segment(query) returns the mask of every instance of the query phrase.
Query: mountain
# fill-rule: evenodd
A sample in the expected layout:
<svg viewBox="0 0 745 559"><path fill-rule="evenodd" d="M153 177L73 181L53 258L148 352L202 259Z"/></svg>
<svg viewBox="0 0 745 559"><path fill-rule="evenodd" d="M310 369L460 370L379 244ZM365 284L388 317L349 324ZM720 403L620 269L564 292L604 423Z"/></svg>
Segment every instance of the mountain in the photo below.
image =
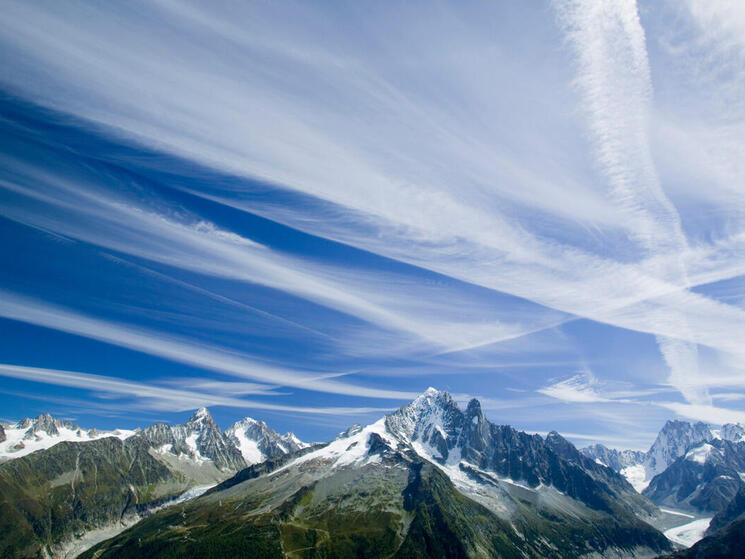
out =
<svg viewBox="0 0 745 559"><path fill-rule="evenodd" d="M209 556L291 557L397 557L401 558L480 557L591 557L652 556L670 549L670 542L641 518L651 519L657 509L630 486L622 476L586 457L555 432L545 439L488 422L475 399L462 411L447 393L430 389L410 404L366 427L350 429L328 444L318 445L247 468L201 496L152 515L121 534L87 551L80 557L103 558Z"/></svg>
<svg viewBox="0 0 745 559"><path fill-rule="evenodd" d="M144 429L140 435L147 440L160 455L164 457L176 456L183 463L184 459L203 465L207 462L211 462L218 471L237 471L244 468L246 464L240 452L227 435L221 431L205 408L200 408L185 424L172 426L164 423L159 423ZM225 479L219 473L215 478ZM173 465L178 467L178 462Z"/></svg>
<svg viewBox="0 0 745 559"><path fill-rule="evenodd" d="M684 456L677 459L662 473L654 477L648 487L644 490L643 494L659 505L691 510L701 513L717 512L723 509L745 484L745 442L735 443L720 439L714 439L689 448Z"/></svg>
<svg viewBox="0 0 745 559"><path fill-rule="evenodd" d="M183 425L156 424L140 431L103 433L93 430L85 430L46 415L24 420L6 430L8 458L0 464L0 557L44 557L60 555L79 536L90 534L92 530L106 529L115 533L157 508L202 491L228 478L246 467L242 454L229 437L218 428L207 409L201 408Z"/></svg>
<svg viewBox="0 0 745 559"><path fill-rule="evenodd" d="M714 516L711 520L707 534L712 534L733 522L745 518L745 486L742 486L728 504Z"/></svg>
<svg viewBox="0 0 745 559"><path fill-rule="evenodd" d="M291 453L305 448L309 445L301 441L291 432L281 435L267 426L264 422L247 417L235 423L224 432L226 436L240 452L246 464L250 465L258 463L270 458L275 458L284 454Z"/></svg>
<svg viewBox="0 0 745 559"><path fill-rule="evenodd" d="M655 476L662 473L679 458L685 455L689 449L702 443L717 440L736 442L745 441L745 426L738 424L725 424L718 430L703 422L692 423L678 420L668 420L658 434L655 440L647 452L611 449L599 443L582 449L582 453L620 473L640 492L646 488Z"/></svg>
<svg viewBox="0 0 745 559"><path fill-rule="evenodd" d="M647 453L644 465L650 479L661 473L677 459L685 454L691 447L716 438L716 434L709 425L702 422L692 423L676 420L668 420Z"/></svg>
<svg viewBox="0 0 745 559"><path fill-rule="evenodd" d="M632 450L622 450L612 449L600 444L596 444L581 449L581 452L599 463L608 467L619 473L627 467L643 463L646 457L646 453L642 451Z"/></svg>
<svg viewBox="0 0 745 559"><path fill-rule="evenodd" d="M67 421L62 421L47 414L43 414L35 418L26 418L13 425L0 426L0 461L27 455L38 450L45 449L64 441L88 441L113 436L124 439L133 435L136 431L126 430L117 430L109 432L92 429L82 429L78 426Z"/></svg>

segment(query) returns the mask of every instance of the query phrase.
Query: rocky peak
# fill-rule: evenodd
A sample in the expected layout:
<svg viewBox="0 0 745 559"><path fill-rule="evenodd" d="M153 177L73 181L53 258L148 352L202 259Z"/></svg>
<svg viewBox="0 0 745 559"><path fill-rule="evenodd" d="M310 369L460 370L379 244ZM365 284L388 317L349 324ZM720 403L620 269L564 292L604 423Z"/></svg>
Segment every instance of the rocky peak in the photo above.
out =
<svg viewBox="0 0 745 559"><path fill-rule="evenodd" d="M163 423L152 425L141 432L140 436L148 440L151 445L162 452L168 452L173 454L186 456L197 461L210 460L221 470L230 470L237 471L244 468L246 464L237 448L219 428L206 408L199 408L184 424L171 426Z"/></svg>
<svg viewBox="0 0 745 559"><path fill-rule="evenodd" d="M386 425L389 432L409 441L421 440L426 441L432 436L444 440L453 435L463 422L463 413L447 391L440 391L430 387L413 401L386 417Z"/></svg>
<svg viewBox="0 0 745 559"><path fill-rule="evenodd" d="M710 425L700 422L693 424L685 421L675 420L668 420L665 424L647 453L647 457L644 465L650 478L662 472L678 458L684 455L693 446L713 439L714 435Z"/></svg>
<svg viewBox="0 0 745 559"><path fill-rule="evenodd" d="M38 439L41 432L50 437L55 437L59 436L62 429L66 429L72 431L82 431L79 426L73 424L68 421L64 422L52 416L48 413L44 413L35 418L25 418L16 425L16 428L26 429L24 436L24 440L31 440Z"/></svg>
<svg viewBox="0 0 745 559"><path fill-rule="evenodd" d="M581 449L582 454L612 469L617 472L621 472L625 468L629 466L640 465L645 461L647 455L645 452L636 450L622 450L612 449L600 444L595 444Z"/></svg>
<svg viewBox="0 0 745 559"><path fill-rule="evenodd" d="M0 425L0 442L5 442L6 438L7 438L6 435L4 427L1 423Z"/></svg>
<svg viewBox="0 0 745 559"><path fill-rule="evenodd" d="M745 441L745 427L743 424L735 423L736 424L731 423L723 425L720 431L720 437L725 440L736 442Z"/></svg>
<svg viewBox="0 0 745 559"><path fill-rule="evenodd" d="M466 409L466 416L470 418L475 417L481 420L484 418L480 403L477 399L473 398L469 402Z"/></svg>
<svg viewBox="0 0 745 559"><path fill-rule="evenodd" d="M350 437L357 434L363 430L363 426L359 424L354 424L348 428L337 435L334 440L337 440Z"/></svg>
<svg viewBox="0 0 745 559"><path fill-rule="evenodd" d="M734 443L723 439L712 439L707 442L702 442L689 448L684 455L675 460L667 469L652 479L643 494L659 505L680 508L689 508L703 512L714 512L722 509L745 483L739 474L745 470L745 442Z"/></svg>
<svg viewBox="0 0 745 559"><path fill-rule="evenodd" d="M247 417L232 425L225 433L229 440L238 448L244 459L249 465L299 450L309 445L301 441L292 433L281 435L269 427L265 422Z"/></svg>
<svg viewBox="0 0 745 559"><path fill-rule="evenodd" d="M214 429L219 430L219 428L213 419L209 411L205 407L201 407L196 411L186 423L185 425L189 428L196 431L201 431L207 429Z"/></svg>

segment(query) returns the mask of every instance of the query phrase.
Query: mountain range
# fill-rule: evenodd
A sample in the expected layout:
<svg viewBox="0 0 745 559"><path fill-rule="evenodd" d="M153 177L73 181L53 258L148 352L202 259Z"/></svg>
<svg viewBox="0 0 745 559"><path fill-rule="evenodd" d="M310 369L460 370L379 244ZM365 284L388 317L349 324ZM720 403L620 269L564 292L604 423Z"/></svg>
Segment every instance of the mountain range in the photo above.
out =
<svg viewBox="0 0 745 559"><path fill-rule="evenodd" d="M13 425L3 426L3 439L0 443L0 557L60 556L66 553L66 546L77 537L97 529L127 526L159 506L202 492L256 462L307 446L291 433L280 435L261 422L246 418L222 432L206 409L200 408L186 423L179 425L156 424L141 430L104 432L83 429L45 414L34 419L26 418Z"/></svg>
<svg viewBox="0 0 745 559"><path fill-rule="evenodd" d="M693 423L676 420L666 423L647 452L610 449L602 445L595 445L581 449L583 454L624 475L635 487L656 504L701 514L716 513L728 504L741 487L745 487L745 426L738 424L725 424L719 429L701 422Z"/></svg>
<svg viewBox="0 0 745 559"><path fill-rule="evenodd" d="M648 452L620 451L599 445L579 450L556 431L543 437L489 422L476 399L462 409L447 392L429 389L409 404L369 425L353 425L330 442L307 445L290 433L280 436L263 422L246 417L222 432L204 407L182 425L157 424L141 430L105 433L84 430L45 415L4 426L0 448L0 552L3 557L124 557L557 557L656 557L675 552L676 546L661 531L699 517L698 512L717 513L702 544L733 537L731 527L742 521L745 497L738 472L743 472L741 426L731 425L718 430L705 425L673 421L666 424ZM645 475L657 471L640 494L628 480L629 467L644 468ZM661 504L679 511L698 511L695 515L657 507ZM725 483L734 473L740 482Z"/></svg>

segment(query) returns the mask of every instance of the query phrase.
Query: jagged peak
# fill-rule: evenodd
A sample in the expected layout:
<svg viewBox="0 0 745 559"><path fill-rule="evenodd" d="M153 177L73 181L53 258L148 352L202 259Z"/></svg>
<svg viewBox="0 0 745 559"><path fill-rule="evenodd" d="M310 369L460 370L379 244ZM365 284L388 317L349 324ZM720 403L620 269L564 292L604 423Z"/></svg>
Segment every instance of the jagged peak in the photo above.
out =
<svg viewBox="0 0 745 559"><path fill-rule="evenodd" d="M470 416L482 416L483 414L480 401L476 398L472 398L469 402L466 409L466 414Z"/></svg>
<svg viewBox="0 0 745 559"><path fill-rule="evenodd" d="M337 435L334 440L351 437L361 432L364 427L360 424L356 423L351 426Z"/></svg>
<svg viewBox="0 0 745 559"><path fill-rule="evenodd" d="M408 405L403 407L415 408L431 406L435 404L449 404L456 405L449 392L439 390L433 387L429 387Z"/></svg>
<svg viewBox="0 0 745 559"><path fill-rule="evenodd" d="M190 426L194 426L196 425L210 427L217 427L209 411L206 407L201 407L197 409L187 422L186 424Z"/></svg>

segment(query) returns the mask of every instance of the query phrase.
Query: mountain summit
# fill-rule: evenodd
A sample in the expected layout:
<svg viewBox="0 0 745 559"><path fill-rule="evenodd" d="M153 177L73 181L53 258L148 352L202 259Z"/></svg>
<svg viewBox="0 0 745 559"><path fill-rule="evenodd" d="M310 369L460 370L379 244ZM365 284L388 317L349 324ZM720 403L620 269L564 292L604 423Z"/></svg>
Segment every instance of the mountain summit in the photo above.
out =
<svg viewBox="0 0 745 559"><path fill-rule="evenodd" d="M267 426L265 422L246 417L225 430L225 434L239 450L248 465L256 464L270 458L274 458L306 448L308 445L299 439L291 432L281 435Z"/></svg>

